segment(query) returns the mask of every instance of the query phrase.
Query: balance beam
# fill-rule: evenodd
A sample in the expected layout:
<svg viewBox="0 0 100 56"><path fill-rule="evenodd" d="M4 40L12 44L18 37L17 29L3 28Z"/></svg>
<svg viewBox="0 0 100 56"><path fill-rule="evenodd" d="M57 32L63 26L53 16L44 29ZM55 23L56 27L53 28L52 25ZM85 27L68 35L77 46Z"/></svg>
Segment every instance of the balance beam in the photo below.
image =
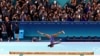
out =
<svg viewBox="0 0 100 56"><path fill-rule="evenodd" d="M94 55L94 52L16 52L12 51L8 53L11 54L33 54L46 55L52 55L50 54L55 55Z"/></svg>

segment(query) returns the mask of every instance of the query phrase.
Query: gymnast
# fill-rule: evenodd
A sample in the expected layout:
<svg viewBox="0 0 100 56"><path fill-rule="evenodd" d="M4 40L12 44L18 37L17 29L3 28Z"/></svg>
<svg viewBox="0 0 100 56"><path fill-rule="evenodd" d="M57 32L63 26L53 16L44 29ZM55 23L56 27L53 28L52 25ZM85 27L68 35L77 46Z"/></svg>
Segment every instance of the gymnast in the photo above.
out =
<svg viewBox="0 0 100 56"><path fill-rule="evenodd" d="M63 30L61 31L51 35L38 31L37 32L42 35L50 39L50 45L49 43L48 47L52 47L56 44L60 43L60 41L55 43L55 40L53 40L61 34L65 34L65 32ZM61 40L61 39L60 38L60 40Z"/></svg>

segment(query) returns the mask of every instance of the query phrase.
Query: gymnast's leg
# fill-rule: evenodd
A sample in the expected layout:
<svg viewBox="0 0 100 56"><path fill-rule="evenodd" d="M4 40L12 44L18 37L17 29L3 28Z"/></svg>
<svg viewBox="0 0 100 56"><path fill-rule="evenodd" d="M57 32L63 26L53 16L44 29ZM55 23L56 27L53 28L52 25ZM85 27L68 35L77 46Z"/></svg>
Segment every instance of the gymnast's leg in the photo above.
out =
<svg viewBox="0 0 100 56"><path fill-rule="evenodd" d="M52 37L48 34L38 31L37 30L38 33L48 38Z"/></svg>
<svg viewBox="0 0 100 56"><path fill-rule="evenodd" d="M61 34L65 34L65 33L62 29L62 31L56 33L52 35L53 37L57 37Z"/></svg>

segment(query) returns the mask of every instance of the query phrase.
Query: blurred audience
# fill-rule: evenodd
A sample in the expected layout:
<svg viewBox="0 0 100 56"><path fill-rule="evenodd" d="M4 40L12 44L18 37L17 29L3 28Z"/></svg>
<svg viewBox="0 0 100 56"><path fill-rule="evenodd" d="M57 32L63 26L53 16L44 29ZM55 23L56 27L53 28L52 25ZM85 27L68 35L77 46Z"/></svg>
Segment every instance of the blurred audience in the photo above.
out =
<svg viewBox="0 0 100 56"><path fill-rule="evenodd" d="M49 21L56 22L63 21L61 22L72 21L100 21L100 0L89 0L87 3L86 0L69 0L71 1L67 3L62 7L57 0L54 0L51 4L49 0L0 0L0 22L4 22L5 23L0 23L0 41L2 41L2 34L7 34L7 37L8 41L12 39L13 39L14 35L12 28L12 24L11 21L16 21L14 22L21 21ZM16 35L17 41L19 41L18 35L19 31L19 28L17 24L15 24L15 30L14 28ZM37 39L35 38L33 38L32 41L37 41Z"/></svg>
<svg viewBox="0 0 100 56"><path fill-rule="evenodd" d="M16 0L16 2L15 4L13 0L0 0L0 21L5 21L5 19L4 19L6 16L9 17L10 22L11 21L56 21L54 22L61 21L99 21L100 19L100 1L98 0L89 0L87 4L86 1L87 0L71 0L71 2L67 3L66 4L64 7L64 8L55 0L52 2L54 3L50 3L49 0Z"/></svg>

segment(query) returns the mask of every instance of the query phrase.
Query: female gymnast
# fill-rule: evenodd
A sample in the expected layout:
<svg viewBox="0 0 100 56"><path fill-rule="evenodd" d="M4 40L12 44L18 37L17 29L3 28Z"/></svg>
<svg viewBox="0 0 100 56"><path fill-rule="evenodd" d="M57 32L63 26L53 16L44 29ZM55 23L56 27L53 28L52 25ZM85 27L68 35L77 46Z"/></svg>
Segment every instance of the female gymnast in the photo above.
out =
<svg viewBox="0 0 100 56"><path fill-rule="evenodd" d="M48 47L53 47L54 45L59 43L61 42L56 42L55 44L55 40L53 40L61 34L65 34L65 32L63 30L58 32L54 34L51 34L53 35L48 34L38 31L37 32L42 35L50 39L50 45L49 43Z"/></svg>

